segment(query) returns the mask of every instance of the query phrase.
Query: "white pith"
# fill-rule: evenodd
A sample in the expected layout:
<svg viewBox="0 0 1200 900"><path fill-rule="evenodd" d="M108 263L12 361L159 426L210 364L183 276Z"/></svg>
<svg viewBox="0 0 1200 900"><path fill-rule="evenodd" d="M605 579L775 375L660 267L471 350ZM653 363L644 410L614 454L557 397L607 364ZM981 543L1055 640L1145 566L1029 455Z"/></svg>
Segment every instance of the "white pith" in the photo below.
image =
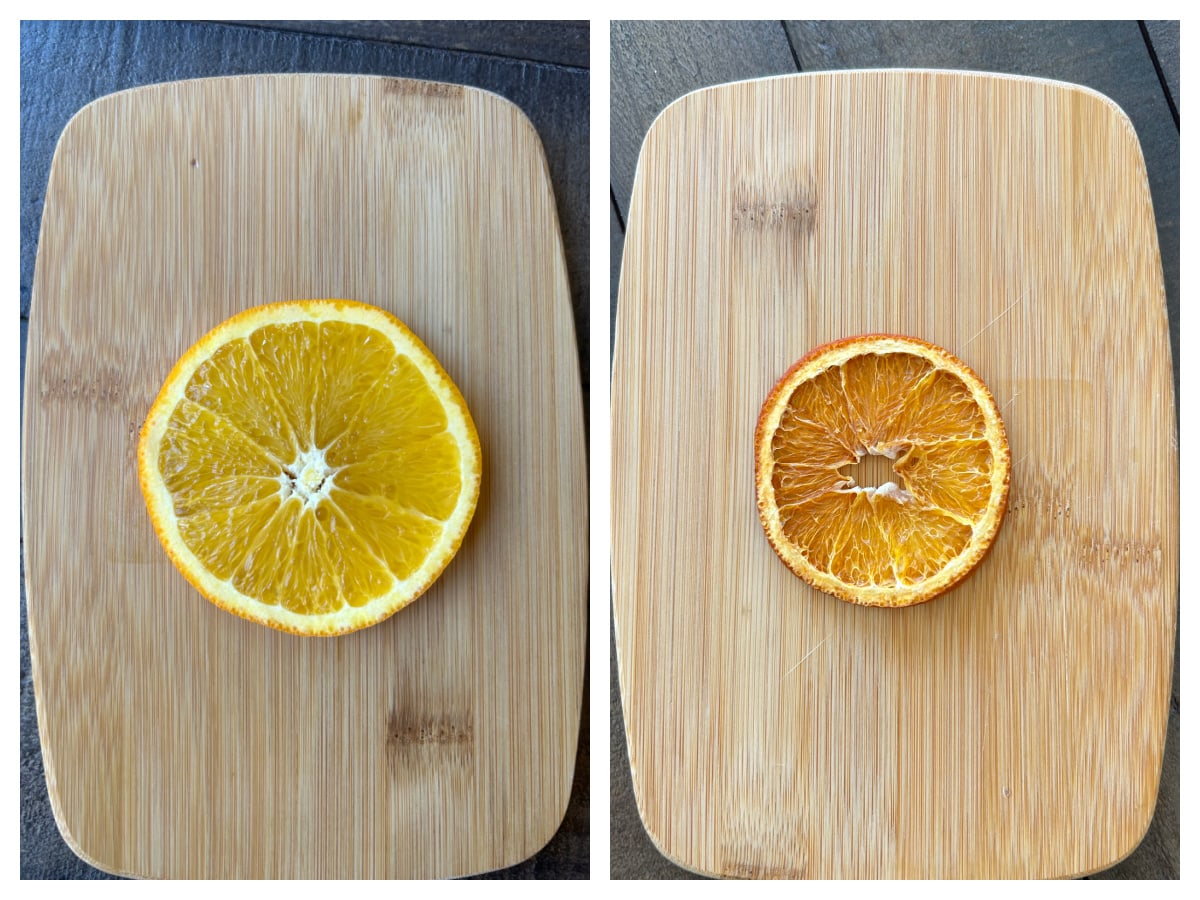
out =
<svg viewBox="0 0 1200 900"><path fill-rule="evenodd" d="M328 497L333 486L336 471L329 466L325 459L325 451L321 448L311 447L297 454L296 460L279 476L281 487L281 500L285 502L293 496L300 500L305 509L315 509L320 501Z"/></svg>

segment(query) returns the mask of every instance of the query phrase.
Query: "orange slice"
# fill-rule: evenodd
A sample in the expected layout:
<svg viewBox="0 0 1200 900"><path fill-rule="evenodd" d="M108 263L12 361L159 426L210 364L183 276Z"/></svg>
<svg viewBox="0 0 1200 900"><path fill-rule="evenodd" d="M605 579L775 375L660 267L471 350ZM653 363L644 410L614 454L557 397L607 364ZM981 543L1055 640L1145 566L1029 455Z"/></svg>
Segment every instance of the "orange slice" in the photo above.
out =
<svg viewBox="0 0 1200 900"><path fill-rule="evenodd" d="M462 395L430 351L398 319L375 307L345 300L309 300L260 306L231 318L206 335L177 362L147 416L139 442L139 478L153 526L168 556L203 596L234 614L285 631L312 636L346 633L381 621L413 601L430 586L457 552L474 512L480 485L481 462L478 435Z"/></svg>
<svg viewBox="0 0 1200 900"><path fill-rule="evenodd" d="M901 607L928 601L962 581L984 557L995 538L1005 511L1012 463L1005 430L994 399L980 378L966 365L945 350L917 339L890 335L868 335L841 340L818 348L796 363L773 388L762 407L755 435L757 503L762 523L774 551L793 572L813 586L848 602L872 606ZM871 456L891 461L892 476L879 484L861 484Z"/></svg>

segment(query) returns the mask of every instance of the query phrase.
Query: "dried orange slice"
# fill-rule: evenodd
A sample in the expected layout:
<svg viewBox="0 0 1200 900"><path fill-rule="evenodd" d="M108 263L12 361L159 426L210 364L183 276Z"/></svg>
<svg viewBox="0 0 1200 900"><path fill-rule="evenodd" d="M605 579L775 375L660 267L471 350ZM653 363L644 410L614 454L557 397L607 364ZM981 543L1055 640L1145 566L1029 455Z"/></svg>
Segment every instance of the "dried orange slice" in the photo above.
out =
<svg viewBox="0 0 1200 900"><path fill-rule="evenodd" d="M956 585L969 574L989 550L1005 513L1011 465L1005 430L994 399L980 378L966 365L945 350L918 339L891 335L869 335L845 339L817 348L794 365L773 388L762 407L756 431L756 488L760 518L773 549L791 570L814 587L854 604L900 608L927 601ZM860 484L869 456L892 461L893 478L878 484Z"/></svg>
<svg viewBox="0 0 1200 900"><path fill-rule="evenodd" d="M481 460L477 432L462 395L430 351L398 319L373 306L342 300L310 300L264 305L230 318L205 336L178 361L149 412L139 442L139 477L152 523L168 556L203 596L232 613L281 630L306 635L338 635L380 622L421 595L455 555L474 513L480 485Z"/></svg>

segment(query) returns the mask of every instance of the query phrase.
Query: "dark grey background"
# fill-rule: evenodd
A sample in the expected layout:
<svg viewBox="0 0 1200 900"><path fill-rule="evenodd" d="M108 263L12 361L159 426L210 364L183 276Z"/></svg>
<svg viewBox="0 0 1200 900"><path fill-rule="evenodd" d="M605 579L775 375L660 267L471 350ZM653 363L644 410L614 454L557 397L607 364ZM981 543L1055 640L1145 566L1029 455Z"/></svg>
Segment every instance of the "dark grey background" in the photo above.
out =
<svg viewBox="0 0 1200 900"><path fill-rule="evenodd" d="M732 81L804 71L861 68L934 68L990 71L1048 78L1086 85L1111 97L1131 118L1143 148L1156 217L1164 274L1177 395L1179 347L1179 22L750 22L613 22L611 28L611 192L610 217L612 334L616 334L617 292L625 224L638 154L649 124L666 105L691 90ZM632 790L613 647L611 686L611 878L696 878L658 854L641 824ZM1093 878L1179 878L1179 691L1177 646L1164 764L1157 807L1147 835L1131 857Z"/></svg>
<svg viewBox="0 0 1200 900"><path fill-rule="evenodd" d="M545 149L561 227L579 345L586 415L588 339L589 30L586 22L449 22L95 23L23 22L21 26L21 201L20 332L22 396L30 295L45 186L55 145L69 118L92 99L129 87L190 78L251 73L315 72L372 74L452 82L485 88L515 102L533 122ZM57 831L48 799L37 730L25 613L24 572L21 568L21 874L23 878L108 878L73 854ZM495 878L587 878L589 845L589 744L588 681L585 673L583 713L573 787L565 820L546 848L522 864L485 876Z"/></svg>

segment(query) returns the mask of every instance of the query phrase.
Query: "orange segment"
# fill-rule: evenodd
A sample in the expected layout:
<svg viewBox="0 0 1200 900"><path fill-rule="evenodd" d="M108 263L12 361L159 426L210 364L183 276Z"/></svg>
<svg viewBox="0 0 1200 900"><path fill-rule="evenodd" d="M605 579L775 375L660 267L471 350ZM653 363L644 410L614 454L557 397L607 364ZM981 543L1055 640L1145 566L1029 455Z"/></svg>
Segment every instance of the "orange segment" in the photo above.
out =
<svg viewBox="0 0 1200 900"><path fill-rule="evenodd" d="M893 578L889 584L901 591L905 585L920 585L942 572L970 545L972 529L936 508L900 501L893 498L880 498L876 503L876 518L891 565Z"/></svg>
<svg viewBox="0 0 1200 900"><path fill-rule="evenodd" d="M756 489L760 517L771 546L790 569L810 584L844 600L865 605L906 606L932 599L961 581L983 558L995 537L1005 511L1010 472L1010 456L1003 425L990 392L971 369L943 349L916 339L887 335L867 335L819 347L792 367L770 392L760 414L756 434ZM896 481L877 485L857 485L846 469L869 455L889 456Z"/></svg>
<svg viewBox="0 0 1200 900"><path fill-rule="evenodd" d="M926 360L906 354L871 355L859 357L855 365L839 367L847 403L853 408L855 435L860 446L891 447L895 441L904 436L902 420L912 393L933 371Z"/></svg>
<svg viewBox="0 0 1200 900"><path fill-rule="evenodd" d="M858 442L851 410L848 406L840 370L821 371L796 388L800 393L796 403L788 408L788 420L780 424L785 428L797 426L806 433L798 438L797 450L801 452L803 459L812 459L806 450L852 458ZM786 454L789 443L781 434L777 451ZM814 430L822 436L820 448L811 438ZM804 429L805 424L812 427Z"/></svg>
<svg viewBox="0 0 1200 900"><path fill-rule="evenodd" d="M382 560L390 571L400 578L407 578L416 570L438 539L441 530L438 522L412 509L405 508L382 497L360 495L354 492L335 489L330 498L344 518L354 523L356 532L375 557Z"/></svg>
<svg viewBox="0 0 1200 900"><path fill-rule="evenodd" d="M351 520L330 505L323 504L315 511L315 518L321 527L316 533L317 539L314 554L334 577L340 594L346 603L356 607L361 606L385 592L395 576L379 558L371 551Z"/></svg>
<svg viewBox="0 0 1200 900"><path fill-rule="evenodd" d="M984 438L915 444L894 466L896 473L901 476L907 489L922 503L939 509L969 525L978 521L986 513L992 486L992 475L995 463L991 444Z"/></svg>
<svg viewBox="0 0 1200 900"><path fill-rule="evenodd" d="M375 383L362 396L357 411L347 418L344 430L329 444L326 457L331 465L339 466L362 461L371 455L396 449L410 449L425 440L446 433L447 421L444 407L430 391L424 374L407 358L394 357Z"/></svg>
<svg viewBox="0 0 1200 900"><path fill-rule="evenodd" d="M192 584L217 605L253 621L300 634L340 634L376 623L411 602L435 580L458 550L477 501L481 469L478 437L462 396L433 356L402 323L377 308L347 301L301 301L255 308L218 326L185 354L170 374L143 427L139 449L139 474L151 519L166 552Z"/></svg>
<svg viewBox="0 0 1200 900"><path fill-rule="evenodd" d="M314 402L321 373L317 324L309 321L271 323L250 332L249 342L266 378L257 386L265 403L269 399L275 401L301 446L312 443L314 432Z"/></svg>
<svg viewBox="0 0 1200 900"><path fill-rule="evenodd" d="M854 495L832 490L828 490L794 503L780 505L781 530L786 533L792 546L815 566L827 568L833 566L835 557L839 556L845 540L845 525L851 520L851 508L854 503ZM829 527L828 523L836 523L835 527Z"/></svg>
<svg viewBox="0 0 1200 900"><path fill-rule="evenodd" d="M830 564L830 570L839 572L839 576L846 584L861 588L875 586L894 586L895 579L890 548L880 520L884 510L879 508L889 505L885 499L874 503L862 493L853 493L845 517L839 524L837 551Z"/></svg>
<svg viewBox="0 0 1200 900"><path fill-rule="evenodd" d="M383 377L395 355L394 348L382 333L357 328L348 322L324 322L319 328L320 380L315 412L315 445L327 448L335 437L344 432L367 391Z"/></svg>
<svg viewBox="0 0 1200 900"><path fill-rule="evenodd" d="M183 497L207 484L216 481L248 476L275 477L279 471L279 463L263 448L229 422L227 418L184 398L177 403L166 422L159 440L158 471L168 490Z"/></svg>
<svg viewBox="0 0 1200 900"><path fill-rule="evenodd" d="M892 441L901 441L907 444L937 442L949 439L983 438L987 429L984 413L975 395L963 380L960 374L944 370L935 370L919 381L905 399L888 437Z"/></svg>
<svg viewBox="0 0 1200 900"><path fill-rule="evenodd" d="M251 550L251 544L245 536L261 534L276 516L280 505L278 499L270 498L233 506L212 506L206 509L190 510L188 515L180 515L177 522L178 531L183 541L197 556L203 565L218 579L227 580L231 578Z"/></svg>
<svg viewBox="0 0 1200 900"><path fill-rule="evenodd" d="M458 446L448 434L440 433L401 450L379 452L365 457L360 462L348 463L340 470L338 484L345 489L363 495L386 499L435 519L445 519L452 511L461 487L461 465Z"/></svg>
<svg viewBox="0 0 1200 900"><path fill-rule="evenodd" d="M264 451L277 460L291 460L301 447L295 432L283 414L277 401L262 390L269 377L258 362L248 341L234 340L216 349L212 357L201 363L187 385L185 392L188 399L210 411L214 411Z"/></svg>

